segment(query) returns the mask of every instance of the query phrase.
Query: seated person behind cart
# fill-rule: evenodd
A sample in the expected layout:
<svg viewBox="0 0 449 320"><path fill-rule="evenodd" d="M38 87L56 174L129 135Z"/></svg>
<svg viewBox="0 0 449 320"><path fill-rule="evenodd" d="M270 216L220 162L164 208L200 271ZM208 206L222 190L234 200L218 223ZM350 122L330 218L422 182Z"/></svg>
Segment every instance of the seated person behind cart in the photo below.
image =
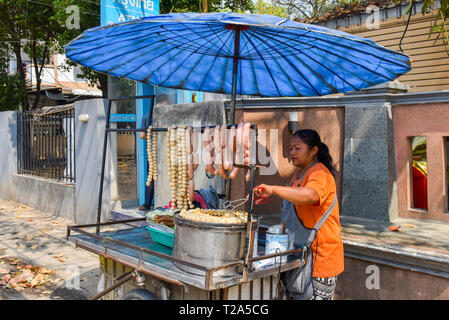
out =
<svg viewBox="0 0 449 320"><path fill-rule="evenodd" d="M278 186L262 184L255 188L255 195L264 198L275 195L294 204L289 208L294 208L293 217L297 216L303 226L310 229L314 227L316 223L331 206L336 195L336 185L333 175L335 171L332 165L332 160L328 148L321 140L316 130L297 130L293 135L290 142L290 158L294 166L298 167L289 186ZM343 245L340 233L341 229L339 218L339 209L338 201L329 216L317 233L311 247L313 254L313 300L331 300L335 290L337 277L344 269ZM304 175L300 187L298 184ZM291 225L289 232L294 232ZM256 204L263 200L257 199Z"/></svg>
<svg viewBox="0 0 449 320"><path fill-rule="evenodd" d="M142 211L146 211L151 209L151 205L153 200L154 194L154 181L152 181L149 186L145 186L145 203L140 206L139 206L138 210ZM167 95L165 94L161 94L156 97L156 107L158 107L169 104L169 99ZM148 128L149 124L149 113L146 113L142 118L140 125L140 128ZM146 141L147 140L146 133L147 132L140 132L140 138Z"/></svg>

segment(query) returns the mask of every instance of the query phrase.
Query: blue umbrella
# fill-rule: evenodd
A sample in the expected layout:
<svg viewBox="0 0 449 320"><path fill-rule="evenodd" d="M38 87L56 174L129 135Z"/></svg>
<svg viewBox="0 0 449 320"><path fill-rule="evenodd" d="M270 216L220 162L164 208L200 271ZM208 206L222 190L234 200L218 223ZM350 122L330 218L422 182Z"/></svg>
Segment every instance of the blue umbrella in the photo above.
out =
<svg viewBox="0 0 449 320"><path fill-rule="evenodd" d="M411 69L409 56L377 45L374 41L339 31L313 25L305 24L274 16L228 13L177 13L147 17L117 24L88 29L65 47L67 57L77 63L97 71L158 86L181 89L232 94L231 120L234 120L235 94L270 97L293 96L317 96L357 90L395 79Z"/></svg>

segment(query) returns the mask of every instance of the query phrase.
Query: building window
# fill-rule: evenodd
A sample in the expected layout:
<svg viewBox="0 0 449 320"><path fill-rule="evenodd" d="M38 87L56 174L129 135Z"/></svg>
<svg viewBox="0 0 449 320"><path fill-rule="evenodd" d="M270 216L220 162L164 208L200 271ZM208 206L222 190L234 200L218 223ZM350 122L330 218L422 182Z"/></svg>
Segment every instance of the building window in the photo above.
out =
<svg viewBox="0 0 449 320"><path fill-rule="evenodd" d="M410 138L411 142L412 156L411 189L411 201L412 199L411 207L413 208L426 210L428 209L427 196L427 141L426 137L422 136L416 136Z"/></svg>

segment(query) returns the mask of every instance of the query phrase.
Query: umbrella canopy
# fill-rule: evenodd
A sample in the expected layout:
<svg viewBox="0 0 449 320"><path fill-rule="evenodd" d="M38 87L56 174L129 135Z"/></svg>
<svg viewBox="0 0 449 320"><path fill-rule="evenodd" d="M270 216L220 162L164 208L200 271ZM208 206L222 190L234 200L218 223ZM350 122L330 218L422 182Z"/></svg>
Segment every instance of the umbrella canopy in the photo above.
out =
<svg viewBox="0 0 449 320"><path fill-rule="evenodd" d="M394 79L410 70L410 60L408 56L377 45L374 41L327 28L296 22L275 16L228 13L179 13L146 17L127 22L88 29L65 47L67 57L77 63L97 71L158 86L200 91L271 97L290 96L314 96L358 90Z"/></svg>

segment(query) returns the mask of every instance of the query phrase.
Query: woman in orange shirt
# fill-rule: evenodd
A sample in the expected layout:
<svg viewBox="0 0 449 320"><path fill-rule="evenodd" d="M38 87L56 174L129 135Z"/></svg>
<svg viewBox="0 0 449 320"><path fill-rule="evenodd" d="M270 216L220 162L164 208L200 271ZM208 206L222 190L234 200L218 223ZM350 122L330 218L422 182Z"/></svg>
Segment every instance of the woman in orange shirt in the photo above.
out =
<svg viewBox="0 0 449 320"><path fill-rule="evenodd" d="M339 210L338 201L334 202L336 198L336 185L333 175L335 171L328 148L321 140L316 131L307 129L296 131L290 140L290 158L294 166L298 167L289 186L278 186L262 184L255 188L255 195L263 198L275 195L284 198L282 218L286 223L289 235L289 243L291 236L298 247L301 236L298 229L311 230L327 211L328 215L318 230L310 247L312 252L313 266L313 293L312 298L317 300L326 299L332 299L335 289L337 277L344 269L344 262L343 245L340 233L341 227L339 220ZM288 210L289 206L291 214L289 219Z"/></svg>

